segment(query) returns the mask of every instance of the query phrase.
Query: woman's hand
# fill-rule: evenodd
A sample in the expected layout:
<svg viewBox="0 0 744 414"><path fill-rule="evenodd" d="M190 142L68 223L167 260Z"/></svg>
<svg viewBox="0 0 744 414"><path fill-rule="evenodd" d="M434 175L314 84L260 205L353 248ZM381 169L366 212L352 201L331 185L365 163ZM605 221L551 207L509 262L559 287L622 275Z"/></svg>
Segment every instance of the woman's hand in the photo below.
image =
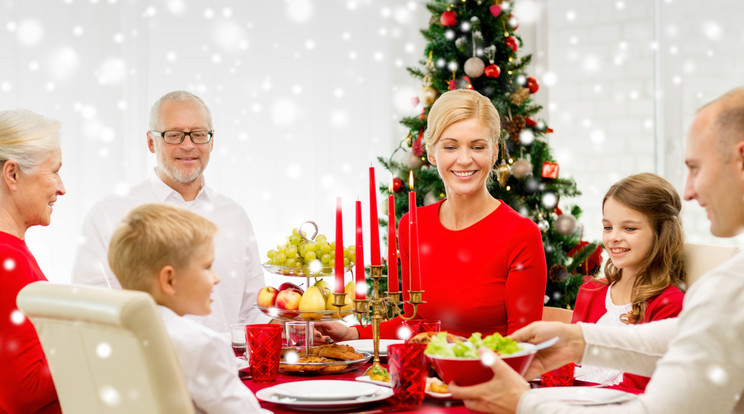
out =
<svg viewBox="0 0 744 414"><path fill-rule="evenodd" d="M315 331L315 343L330 343L349 340L354 340L359 338L359 334L356 329L345 325L343 323L332 321L327 322L314 322Z"/></svg>
<svg viewBox="0 0 744 414"><path fill-rule="evenodd" d="M491 358L495 360L491 366L495 376L487 382L471 386L457 386L452 382L448 386L453 398L461 399L469 410L490 413L515 413L519 400L524 393L530 389L529 384L515 371L489 349L482 346L479 350L481 358Z"/></svg>
<svg viewBox="0 0 744 414"><path fill-rule="evenodd" d="M559 340L555 345L540 351L536 355L524 376L526 378L534 378L545 372L558 368L570 362L578 363L582 359L585 346L583 334L579 325L556 322L535 322L515 332L509 337L519 342L526 342L536 344L557 336Z"/></svg>

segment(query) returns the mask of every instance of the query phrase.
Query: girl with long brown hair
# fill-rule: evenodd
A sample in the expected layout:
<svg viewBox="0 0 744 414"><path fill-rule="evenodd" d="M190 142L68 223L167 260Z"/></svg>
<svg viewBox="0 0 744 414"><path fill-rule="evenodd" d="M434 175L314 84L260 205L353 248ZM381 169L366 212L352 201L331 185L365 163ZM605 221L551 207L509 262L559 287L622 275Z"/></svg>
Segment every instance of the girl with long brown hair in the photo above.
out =
<svg viewBox="0 0 744 414"><path fill-rule="evenodd" d="M684 239L680 217L681 201L677 191L668 181L657 175L649 173L642 173L627 177L612 186L603 198L603 245L609 257L605 265L604 278L590 281L584 284L579 291L572 322L586 322L609 326L616 325L645 323L654 320L676 317L682 308L683 292L685 277L683 253ZM644 389L649 379L610 369L588 366L578 367L575 375L577 379L611 385Z"/></svg>

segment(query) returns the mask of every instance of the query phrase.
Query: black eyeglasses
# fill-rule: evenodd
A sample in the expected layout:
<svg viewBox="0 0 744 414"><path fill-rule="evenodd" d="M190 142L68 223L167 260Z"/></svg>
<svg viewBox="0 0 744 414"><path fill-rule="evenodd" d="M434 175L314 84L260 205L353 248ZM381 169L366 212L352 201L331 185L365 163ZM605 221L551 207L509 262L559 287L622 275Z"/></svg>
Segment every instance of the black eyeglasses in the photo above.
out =
<svg viewBox="0 0 744 414"><path fill-rule="evenodd" d="M165 142L169 144L181 144L188 135L193 144L206 144L210 142L214 132L210 130L195 130L188 132L178 131L174 130L172 131L165 131L161 132L157 131L149 131L154 135L162 137Z"/></svg>

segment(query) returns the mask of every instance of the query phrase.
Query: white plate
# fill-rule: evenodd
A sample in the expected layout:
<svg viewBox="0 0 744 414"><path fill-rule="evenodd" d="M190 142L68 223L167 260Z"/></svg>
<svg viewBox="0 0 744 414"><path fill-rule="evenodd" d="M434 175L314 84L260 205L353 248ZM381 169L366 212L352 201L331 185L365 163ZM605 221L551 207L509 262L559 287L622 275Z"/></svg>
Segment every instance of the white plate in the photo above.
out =
<svg viewBox="0 0 744 414"><path fill-rule="evenodd" d="M433 398L438 399L451 399L453 394L449 393L438 393L430 391L425 391L425 394Z"/></svg>
<svg viewBox="0 0 744 414"><path fill-rule="evenodd" d="M360 340L354 340L339 342L339 344L348 345L354 347L357 351L364 351L374 353L374 345L372 339L362 339ZM387 346L394 344L401 344L405 342L402 340L380 339L379 344L379 354L383 356L387 355Z"/></svg>
<svg viewBox="0 0 744 414"><path fill-rule="evenodd" d="M330 380L312 380L308 381L300 381L280 384L273 387L273 394L294 398L298 400L319 400L323 401L340 400L347 400L374 394L378 391L379 387L375 385L348 381Z"/></svg>
<svg viewBox="0 0 744 414"><path fill-rule="evenodd" d="M585 406L623 403L636 398L636 395L618 390L613 389L590 387L547 387L533 389L528 392L534 393L546 399L560 401L567 404Z"/></svg>
<svg viewBox="0 0 744 414"><path fill-rule="evenodd" d="M310 400L299 400L295 398L279 395L274 392L274 387L263 388L255 393L256 397L262 401L275 403L285 405L295 410L304 411L324 412L339 411L347 411L371 402L387 399L393 395L392 389L381 387L373 394L345 400L320 401Z"/></svg>
<svg viewBox="0 0 744 414"><path fill-rule="evenodd" d="M390 382L380 381L371 379L368 375L366 376L360 376L355 378L356 381L364 382L368 383L386 387L390 387L392 386Z"/></svg>

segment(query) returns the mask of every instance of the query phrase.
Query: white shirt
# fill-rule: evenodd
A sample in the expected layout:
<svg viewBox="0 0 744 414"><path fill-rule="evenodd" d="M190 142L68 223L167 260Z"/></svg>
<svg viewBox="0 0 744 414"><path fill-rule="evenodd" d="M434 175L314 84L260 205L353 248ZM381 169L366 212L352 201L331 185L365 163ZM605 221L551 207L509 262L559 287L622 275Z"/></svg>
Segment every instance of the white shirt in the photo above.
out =
<svg viewBox="0 0 744 414"><path fill-rule="evenodd" d="M117 225L131 209L146 203L164 203L189 210L208 219L217 225L219 231L215 236L215 259L213 267L221 281L215 286L211 314L207 316L186 316L218 332L229 332L229 325L235 323L267 323L270 319L254 306L257 293L265 284L256 241L251 222L243 208L234 201L204 185L194 200L188 202L178 193L153 174L149 179L131 188L127 195L111 195L98 202L87 215L82 231L83 239L78 247L72 274L73 283L77 283L107 287L120 288L120 284L108 265L107 253L109 242Z"/></svg>
<svg viewBox="0 0 744 414"><path fill-rule="evenodd" d="M612 385L619 384L623 379L623 371L614 369L590 365L576 366L575 373L575 378L583 381L599 383L605 385ZM605 305L606 311L597 321L595 325L604 326L622 326L626 325L621 321L620 316L627 313L631 310L631 304L616 305L612 300L611 295L612 285L606 291Z"/></svg>
<svg viewBox="0 0 744 414"><path fill-rule="evenodd" d="M572 413L633 414L637 413L714 414L744 413L744 251L702 276L686 293L679 317L642 324L619 327L605 327L588 324L580 324L587 344L584 353L583 364L599 365L651 377L644 394L627 404L589 407L575 407L543 400L538 394L526 392L520 400L517 413Z"/></svg>
<svg viewBox="0 0 744 414"><path fill-rule="evenodd" d="M230 345L223 337L195 322L179 316L168 307L158 306L164 324L174 346L177 358L181 367L185 382L194 404L197 413L261 413L261 408L253 393L240 381L234 354Z"/></svg>

